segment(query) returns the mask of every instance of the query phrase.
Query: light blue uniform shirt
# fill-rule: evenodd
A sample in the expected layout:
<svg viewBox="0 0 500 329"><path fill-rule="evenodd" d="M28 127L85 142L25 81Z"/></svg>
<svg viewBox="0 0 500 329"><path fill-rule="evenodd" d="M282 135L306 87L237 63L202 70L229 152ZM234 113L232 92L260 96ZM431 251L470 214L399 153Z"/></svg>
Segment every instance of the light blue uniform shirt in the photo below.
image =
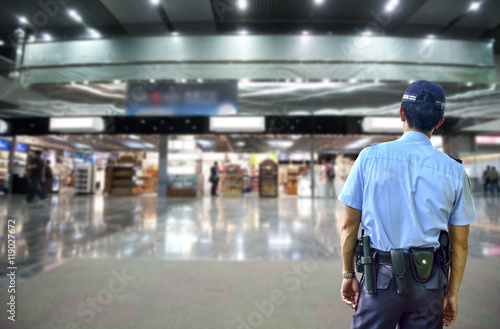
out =
<svg viewBox="0 0 500 329"><path fill-rule="evenodd" d="M462 164L434 148L426 134L414 131L408 131L399 140L370 146L363 150L354 164L339 198L341 202L351 207L362 211L362 224L366 233L370 237L372 247L384 251L399 248L407 249L411 247L439 247L438 239L441 230L446 229L448 223L454 225L467 225L475 221L477 217L468 178Z"/></svg>

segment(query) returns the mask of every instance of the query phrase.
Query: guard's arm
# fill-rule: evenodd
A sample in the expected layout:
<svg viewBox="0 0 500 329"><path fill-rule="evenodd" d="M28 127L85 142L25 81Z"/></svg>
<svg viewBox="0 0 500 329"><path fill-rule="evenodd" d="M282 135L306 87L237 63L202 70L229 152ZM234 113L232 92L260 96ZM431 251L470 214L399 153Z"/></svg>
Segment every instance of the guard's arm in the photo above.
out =
<svg viewBox="0 0 500 329"><path fill-rule="evenodd" d="M354 272L354 251L357 238L357 234L361 219L361 211L346 205L345 204L343 220L341 228L341 242L343 262L343 269L344 273ZM358 279L355 276L351 278L344 278L341 287L341 293L342 299L347 305L353 309L356 309L358 301L360 288Z"/></svg>
<svg viewBox="0 0 500 329"><path fill-rule="evenodd" d="M448 284L448 290L447 297L457 297L459 289L465 268L468 252L468 247L469 225L462 226L450 225L449 226L450 240L452 249L451 256L451 265L450 276Z"/></svg>
<svg viewBox="0 0 500 329"><path fill-rule="evenodd" d="M354 272L355 267L354 260L354 251L358 235L359 226L361 222L361 210L356 209L345 205L344 208L343 220L341 228L341 243L343 262L343 271L347 273L350 272Z"/></svg>
<svg viewBox="0 0 500 329"><path fill-rule="evenodd" d="M469 225L462 226L458 226L450 224L449 226L450 240L452 250L451 255L450 275L448 283L448 290L447 295L444 301L443 325L447 327L451 326L455 322L458 313L457 300L459 288L465 268L468 251L468 245Z"/></svg>

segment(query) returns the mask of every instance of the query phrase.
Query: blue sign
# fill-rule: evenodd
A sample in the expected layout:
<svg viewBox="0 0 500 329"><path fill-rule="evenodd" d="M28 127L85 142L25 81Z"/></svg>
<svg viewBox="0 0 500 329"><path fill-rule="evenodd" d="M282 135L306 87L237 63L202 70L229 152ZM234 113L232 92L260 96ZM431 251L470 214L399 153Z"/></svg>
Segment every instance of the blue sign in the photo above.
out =
<svg viewBox="0 0 500 329"><path fill-rule="evenodd" d="M79 159L83 160L84 156L83 157L83 153L79 152L75 152L75 159Z"/></svg>
<svg viewBox="0 0 500 329"><path fill-rule="evenodd" d="M95 159L95 153L86 153L82 155L84 156L83 157L84 163L89 163L93 165L95 165L96 160Z"/></svg>
<svg viewBox="0 0 500 329"><path fill-rule="evenodd" d="M10 149L10 143L9 141L1 140L0 141L0 150L2 150L9 151Z"/></svg>
<svg viewBox="0 0 500 329"><path fill-rule="evenodd" d="M226 81L203 83L159 83L137 82L128 84L126 100L126 115L161 115L180 116L203 115L233 115L237 114L238 87L236 82Z"/></svg>
<svg viewBox="0 0 500 329"><path fill-rule="evenodd" d="M71 151L65 150L64 149L63 156L66 157L71 158L73 157L73 153Z"/></svg>
<svg viewBox="0 0 500 329"><path fill-rule="evenodd" d="M15 147L15 151L18 152L27 153L28 151L28 145L26 144L20 143L16 143Z"/></svg>

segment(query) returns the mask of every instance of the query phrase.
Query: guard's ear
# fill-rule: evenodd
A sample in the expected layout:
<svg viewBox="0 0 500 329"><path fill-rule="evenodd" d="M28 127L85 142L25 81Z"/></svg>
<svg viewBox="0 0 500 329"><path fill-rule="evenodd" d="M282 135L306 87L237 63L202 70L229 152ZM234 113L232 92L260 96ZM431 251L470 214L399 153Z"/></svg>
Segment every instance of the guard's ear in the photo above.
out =
<svg viewBox="0 0 500 329"><path fill-rule="evenodd" d="M406 121L405 117L404 112L400 106L400 111L399 109L401 121L404 122Z"/></svg>
<svg viewBox="0 0 500 329"><path fill-rule="evenodd" d="M435 127L434 129L438 129L444 122L445 120L444 116L438 123Z"/></svg>

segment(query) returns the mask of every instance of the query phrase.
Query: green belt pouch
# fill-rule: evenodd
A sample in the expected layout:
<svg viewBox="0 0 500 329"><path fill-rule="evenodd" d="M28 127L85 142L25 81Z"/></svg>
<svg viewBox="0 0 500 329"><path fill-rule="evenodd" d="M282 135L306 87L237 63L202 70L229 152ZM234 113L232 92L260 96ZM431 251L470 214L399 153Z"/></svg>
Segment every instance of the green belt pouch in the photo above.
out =
<svg viewBox="0 0 500 329"><path fill-rule="evenodd" d="M412 270L416 281L421 283L426 282L430 279L432 273L434 258L434 248L410 248L411 254L410 261Z"/></svg>

